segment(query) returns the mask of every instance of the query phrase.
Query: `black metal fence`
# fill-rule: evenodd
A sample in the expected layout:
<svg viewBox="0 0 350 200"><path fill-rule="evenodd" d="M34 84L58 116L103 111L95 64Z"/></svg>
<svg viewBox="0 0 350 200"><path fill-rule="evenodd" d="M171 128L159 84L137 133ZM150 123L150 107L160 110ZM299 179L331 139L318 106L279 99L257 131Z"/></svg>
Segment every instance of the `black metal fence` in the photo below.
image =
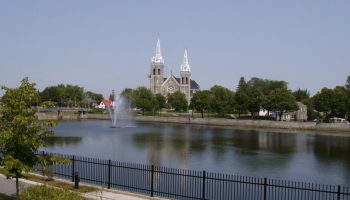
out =
<svg viewBox="0 0 350 200"><path fill-rule="evenodd" d="M175 199L215 199L260 200L350 200L350 188L341 186L318 184L261 178L232 175L189 170L178 169L138 164L133 164L107 160L77 156L47 153L67 158L73 161L69 164L59 164L53 166L54 174L56 176L74 181L74 173L78 172L82 182L89 183L109 188L115 188L127 191L145 194L151 196L157 196ZM38 166L36 171L40 172L41 168Z"/></svg>

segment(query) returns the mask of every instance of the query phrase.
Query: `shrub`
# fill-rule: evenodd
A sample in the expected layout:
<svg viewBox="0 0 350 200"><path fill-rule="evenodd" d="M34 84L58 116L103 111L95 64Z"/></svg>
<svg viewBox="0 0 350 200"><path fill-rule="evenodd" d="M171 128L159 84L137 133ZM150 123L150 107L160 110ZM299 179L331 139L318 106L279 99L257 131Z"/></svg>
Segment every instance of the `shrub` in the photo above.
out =
<svg viewBox="0 0 350 200"><path fill-rule="evenodd" d="M80 195L80 194L72 192L66 189L50 187L43 185L41 186L36 186L30 187L24 190L20 193L20 199L23 200L85 200L85 198Z"/></svg>

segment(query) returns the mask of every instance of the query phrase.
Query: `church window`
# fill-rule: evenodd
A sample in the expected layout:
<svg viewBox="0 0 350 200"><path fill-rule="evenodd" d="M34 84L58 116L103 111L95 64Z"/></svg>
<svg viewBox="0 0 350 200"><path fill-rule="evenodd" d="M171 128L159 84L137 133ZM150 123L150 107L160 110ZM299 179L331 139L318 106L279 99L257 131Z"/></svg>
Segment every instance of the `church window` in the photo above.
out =
<svg viewBox="0 0 350 200"><path fill-rule="evenodd" d="M157 70L153 69L153 75L156 75L156 71Z"/></svg>
<svg viewBox="0 0 350 200"><path fill-rule="evenodd" d="M161 70L159 68L158 70L158 75L162 74L161 73Z"/></svg>

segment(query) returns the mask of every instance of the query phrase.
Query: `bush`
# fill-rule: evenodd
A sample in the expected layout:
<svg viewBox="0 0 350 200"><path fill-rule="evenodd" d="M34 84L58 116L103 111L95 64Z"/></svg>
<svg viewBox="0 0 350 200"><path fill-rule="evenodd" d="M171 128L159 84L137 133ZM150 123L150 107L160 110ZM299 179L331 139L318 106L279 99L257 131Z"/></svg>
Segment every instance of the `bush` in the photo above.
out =
<svg viewBox="0 0 350 200"><path fill-rule="evenodd" d="M93 108L88 112L90 113L94 113L99 114L104 113L105 109L99 108Z"/></svg>
<svg viewBox="0 0 350 200"><path fill-rule="evenodd" d="M45 185L41 185L43 186L35 186L28 188L24 190L20 193L20 199L23 200L85 200L85 198L80 195L80 194L72 192L66 189L49 187Z"/></svg>

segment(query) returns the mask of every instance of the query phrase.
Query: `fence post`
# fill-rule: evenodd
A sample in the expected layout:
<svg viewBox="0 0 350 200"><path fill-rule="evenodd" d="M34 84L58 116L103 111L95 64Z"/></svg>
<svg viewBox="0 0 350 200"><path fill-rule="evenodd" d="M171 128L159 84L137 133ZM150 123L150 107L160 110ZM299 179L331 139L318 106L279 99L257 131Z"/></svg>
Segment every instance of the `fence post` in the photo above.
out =
<svg viewBox="0 0 350 200"><path fill-rule="evenodd" d="M110 178L111 174L111 160L109 160L108 163L108 189L110 189L111 181L111 176Z"/></svg>
<svg viewBox="0 0 350 200"><path fill-rule="evenodd" d="M202 198L200 199L205 200L205 187L206 175L206 171L203 171L202 178Z"/></svg>
<svg viewBox="0 0 350 200"><path fill-rule="evenodd" d="M341 194L340 193L341 187L342 186L338 185L337 196L337 200L340 200L340 196Z"/></svg>
<svg viewBox="0 0 350 200"><path fill-rule="evenodd" d="M265 176L264 181L264 200L268 199L267 198L267 179Z"/></svg>
<svg viewBox="0 0 350 200"><path fill-rule="evenodd" d="M74 182L74 181L75 173L74 175L75 171L75 163L74 165L75 161L75 157L73 154L72 159L72 182Z"/></svg>
<svg viewBox="0 0 350 200"><path fill-rule="evenodd" d="M154 165L152 165L151 168L151 197L153 197L154 193L153 195L154 189Z"/></svg>

